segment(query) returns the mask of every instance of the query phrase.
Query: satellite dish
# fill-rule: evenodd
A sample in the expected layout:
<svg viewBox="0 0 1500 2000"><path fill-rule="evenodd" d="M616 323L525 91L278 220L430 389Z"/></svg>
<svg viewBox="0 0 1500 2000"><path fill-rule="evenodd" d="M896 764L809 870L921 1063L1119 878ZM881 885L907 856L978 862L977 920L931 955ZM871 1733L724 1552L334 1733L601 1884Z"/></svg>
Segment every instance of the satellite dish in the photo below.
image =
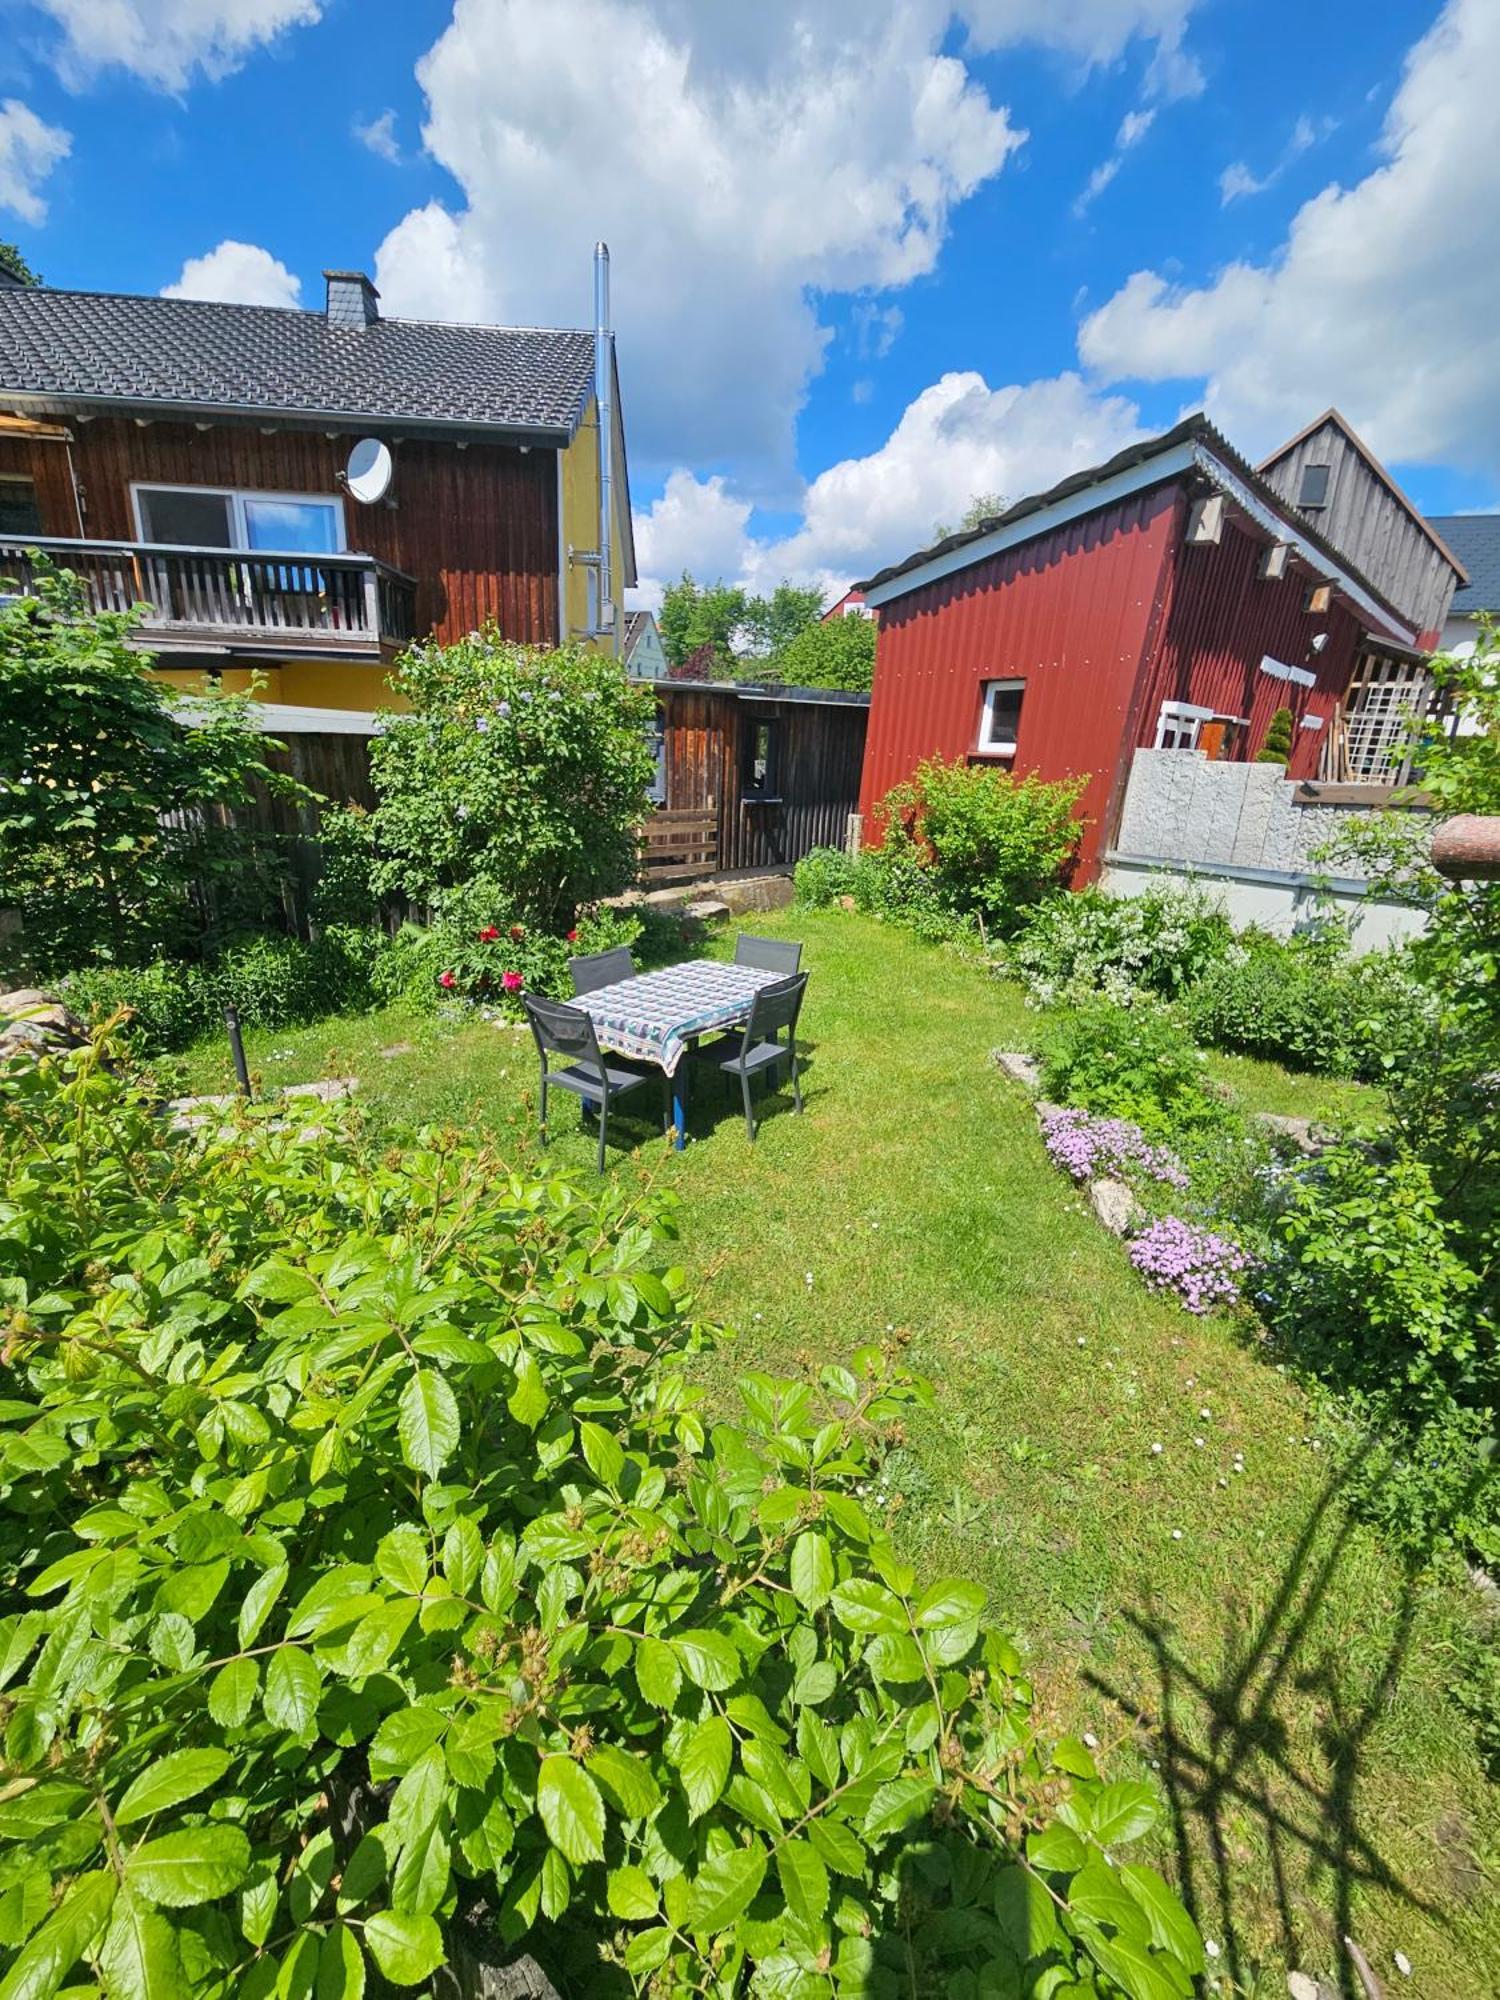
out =
<svg viewBox="0 0 1500 2000"><path fill-rule="evenodd" d="M352 497L362 504L372 504L382 499L390 487L394 470L392 453L387 445L379 439L367 437L358 441L349 453L345 473L345 484Z"/></svg>

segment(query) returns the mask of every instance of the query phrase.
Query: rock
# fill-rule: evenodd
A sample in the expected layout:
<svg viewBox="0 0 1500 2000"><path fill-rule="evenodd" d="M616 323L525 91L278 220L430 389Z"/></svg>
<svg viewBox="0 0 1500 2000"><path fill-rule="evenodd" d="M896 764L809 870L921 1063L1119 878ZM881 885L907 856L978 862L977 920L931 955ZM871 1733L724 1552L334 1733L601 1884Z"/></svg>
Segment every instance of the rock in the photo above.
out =
<svg viewBox="0 0 1500 2000"><path fill-rule="evenodd" d="M790 872L764 875L738 880L720 880L713 885L715 892L725 903L731 913L773 910L790 906L794 898L794 886Z"/></svg>
<svg viewBox="0 0 1500 2000"><path fill-rule="evenodd" d="M415 1046L408 1042L399 1042L383 1048L378 1052L383 1059L391 1060L415 1053Z"/></svg>
<svg viewBox="0 0 1500 2000"><path fill-rule="evenodd" d="M277 1095L289 1098L310 1098L325 1102L337 1101L351 1095L358 1087L358 1078L353 1076L285 1086Z"/></svg>
<svg viewBox="0 0 1500 2000"><path fill-rule="evenodd" d="M0 994L0 1062L25 1053L34 1057L85 1047L89 1041L89 1032L85 1024L60 1002L38 989L20 989Z"/></svg>
<svg viewBox="0 0 1500 2000"><path fill-rule="evenodd" d="M1314 1157L1323 1151L1329 1140L1310 1119L1282 1114L1261 1112L1254 1114L1255 1121L1270 1134L1286 1138L1305 1156Z"/></svg>
<svg viewBox="0 0 1500 2000"><path fill-rule="evenodd" d="M1088 1190L1090 1203L1102 1224L1117 1236L1123 1237L1133 1232L1143 1213L1131 1190L1122 1182L1106 1176L1090 1181Z"/></svg>
<svg viewBox="0 0 1500 2000"><path fill-rule="evenodd" d="M1335 1991L1311 1976L1299 1971L1294 1971L1288 1975L1287 1990L1290 2000L1339 2000Z"/></svg>
<svg viewBox="0 0 1500 2000"><path fill-rule="evenodd" d="M1036 1099L1034 1106L1039 1125L1044 1123L1048 1118L1061 1112L1064 1108L1046 1100Z"/></svg>
<svg viewBox="0 0 1500 2000"><path fill-rule="evenodd" d="M857 911L858 906L856 898L848 894L841 894L835 899L838 907L849 912Z"/></svg>
<svg viewBox="0 0 1500 2000"><path fill-rule="evenodd" d="M1041 1072L1038 1060L1027 1053L995 1049L991 1051L991 1059L1008 1077L1019 1083L1029 1091L1034 1093L1040 1088Z"/></svg>
<svg viewBox="0 0 1500 2000"><path fill-rule="evenodd" d="M730 915L730 905L719 898L703 898L684 904L684 915L691 919L702 922L711 922L720 920Z"/></svg>

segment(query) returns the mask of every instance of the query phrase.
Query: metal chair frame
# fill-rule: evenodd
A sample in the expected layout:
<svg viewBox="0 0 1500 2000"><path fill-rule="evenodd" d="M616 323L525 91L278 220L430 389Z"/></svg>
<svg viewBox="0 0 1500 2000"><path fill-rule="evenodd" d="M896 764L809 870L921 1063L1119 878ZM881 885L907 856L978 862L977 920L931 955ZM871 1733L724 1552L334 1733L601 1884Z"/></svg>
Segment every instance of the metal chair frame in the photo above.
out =
<svg viewBox="0 0 1500 2000"><path fill-rule="evenodd" d="M635 976L636 967L629 947L621 946L597 953L574 957L569 962L575 997L590 993Z"/></svg>
<svg viewBox="0 0 1500 2000"><path fill-rule="evenodd" d="M795 975L801 968L802 943L768 938L742 932L737 935L734 963L775 971L787 976Z"/></svg>
<svg viewBox="0 0 1500 2000"><path fill-rule="evenodd" d="M540 1132L543 1146L548 1143L547 1118L549 1088L556 1086L578 1096L585 1109L598 1108L598 1172L604 1173L609 1112L612 1102L650 1081L650 1072L609 1066L600 1051L593 1018L584 1010L525 993L523 1003L538 1053L540 1065ZM548 1054L569 1058L569 1067L559 1070L549 1068ZM664 1111L664 1129L670 1114Z"/></svg>
<svg viewBox="0 0 1500 2000"><path fill-rule="evenodd" d="M757 1132L750 1087L753 1077L776 1069L782 1061L788 1061L795 1109L799 1115L803 1109L798 1066L797 1025L809 975L803 972L763 987L755 994L737 1054L719 1063L722 1073L739 1077L748 1139L753 1145ZM787 1029L788 1039L785 1045L778 1040L782 1029Z"/></svg>

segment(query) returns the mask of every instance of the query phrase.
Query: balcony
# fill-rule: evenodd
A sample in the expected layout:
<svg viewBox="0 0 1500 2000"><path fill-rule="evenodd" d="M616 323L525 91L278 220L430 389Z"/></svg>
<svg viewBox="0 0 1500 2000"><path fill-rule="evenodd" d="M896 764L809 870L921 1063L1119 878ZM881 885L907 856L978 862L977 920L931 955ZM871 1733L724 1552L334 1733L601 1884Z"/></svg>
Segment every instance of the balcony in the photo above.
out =
<svg viewBox="0 0 1500 2000"><path fill-rule="evenodd" d="M0 589L31 586L38 554L57 568L74 572L95 610L118 612L145 606L137 643L156 654L241 651L260 657L306 656L381 659L415 638L415 580L365 554L283 553L86 540L11 536L0 538Z"/></svg>

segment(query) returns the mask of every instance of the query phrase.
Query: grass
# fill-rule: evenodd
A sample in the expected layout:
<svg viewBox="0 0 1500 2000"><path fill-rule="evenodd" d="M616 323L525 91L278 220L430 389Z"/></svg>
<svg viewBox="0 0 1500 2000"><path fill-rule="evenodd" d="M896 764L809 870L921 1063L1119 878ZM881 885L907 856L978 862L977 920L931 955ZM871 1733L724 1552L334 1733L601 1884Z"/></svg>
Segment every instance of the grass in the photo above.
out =
<svg viewBox="0 0 1500 2000"><path fill-rule="evenodd" d="M961 1570L987 1585L994 1617L1030 1646L1045 1713L1098 1738L1113 1773L1151 1772L1175 1807L1176 1838L1162 1853L1242 1989L1281 1993L1291 1967L1357 1992L1341 1938L1353 1935L1392 1991L1463 2000L1500 1991L1500 1810L1444 1688L1475 1617L1471 1591L1456 1576L1410 1572L1341 1512L1337 1476L1301 1393L1225 1320L1200 1322L1144 1291L1119 1246L1043 1157L1028 1100L987 1061L990 1048L1025 1045L1036 1029L1015 988L864 917L794 911L756 927L805 938L813 978L803 1026L813 1047L803 1118L774 1103L751 1150L731 1099L701 1089L689 1149L674 1156L654 1138L611 1170L655 1175L678 1195L682 1262L699 1276L702 1311L739 1332L706 1367L717 1396L748 1366L793 1370L843 1356L862 1342L896 1340L934 1385L933 1403L889 1463L882 1500L894 1534L928 1570ZM518 1155L534 1153L534 1056L519 1032L390 1013L250 1038L252 1061L270 1082L352 1071L377 1111L488 1126ZM1214 1065L1245 1105L1334 1120L1372 1111L1372 1094L1235 1058ZM551 1157L586 1171L593 1156L569 1106ZM226 1087L225 1052L208 1045L183 1065L194 1088ZM1409 1982L1393 1970L1398 1949L1415 1967Z"/></svg>

